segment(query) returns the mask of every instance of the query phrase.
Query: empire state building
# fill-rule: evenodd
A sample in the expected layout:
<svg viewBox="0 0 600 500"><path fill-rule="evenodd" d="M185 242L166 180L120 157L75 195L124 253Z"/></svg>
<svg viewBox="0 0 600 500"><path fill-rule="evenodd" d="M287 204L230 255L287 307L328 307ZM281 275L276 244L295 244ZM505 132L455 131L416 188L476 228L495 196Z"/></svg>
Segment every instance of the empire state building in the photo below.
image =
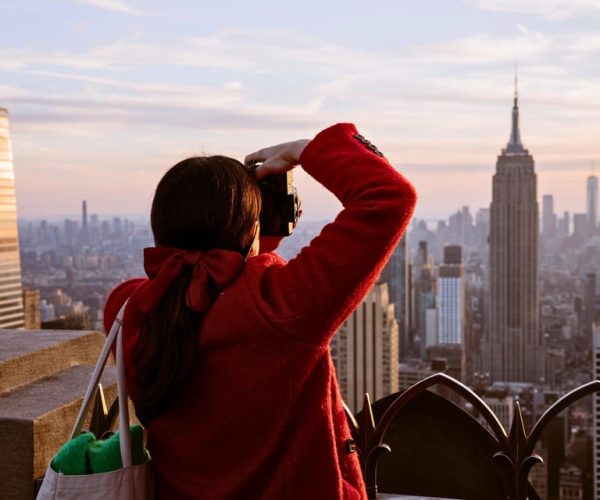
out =
<svg viewBox="0 0 600 500"><path fill-rule="evenodd" d="M538 268L538 240L539 228L537 194L537 178L534 168L534 159L524 147L520 138L518 96L515 84L515 92L510 140L497 159L496 172L493 178L493 190L490 211L490 294L488 332L487 342L484 348L484 368L490 373L492 381L521 382L539 383L544 375L543 340L539 327Z"/></svg>

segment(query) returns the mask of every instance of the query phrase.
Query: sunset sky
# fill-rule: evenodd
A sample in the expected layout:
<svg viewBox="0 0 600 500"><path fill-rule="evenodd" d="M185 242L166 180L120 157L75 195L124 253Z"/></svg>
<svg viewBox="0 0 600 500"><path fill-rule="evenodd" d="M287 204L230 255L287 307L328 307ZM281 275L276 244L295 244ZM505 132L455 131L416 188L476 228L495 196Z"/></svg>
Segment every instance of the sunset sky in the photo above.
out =
<svg viewBox="0 0 600 500"><path fill-rule="evenodd" d="M184 157L200 153L229 155L240 159L256 149L287 140L312 137L323 128L338 121L352 121L417 188L420 194L417 217L440 218L466 204L474 210L489 205L496 157L509 138L514 66L518 60L522 139L536 160L539 194L554 193L556 210L585 211L585 181L594 158L600 161L600 0L551 0L305 1L290 2L258 0L240 2L177 0L0 0L2 27L0 34L0 106L10 109L19 216L34 217L77 213L82 199L87 199L91 214L146 214L155 184L167 168ZM303 207L308 217L330 216L338 210L337 201L301 172L296 179L303 198Z"/></svg>

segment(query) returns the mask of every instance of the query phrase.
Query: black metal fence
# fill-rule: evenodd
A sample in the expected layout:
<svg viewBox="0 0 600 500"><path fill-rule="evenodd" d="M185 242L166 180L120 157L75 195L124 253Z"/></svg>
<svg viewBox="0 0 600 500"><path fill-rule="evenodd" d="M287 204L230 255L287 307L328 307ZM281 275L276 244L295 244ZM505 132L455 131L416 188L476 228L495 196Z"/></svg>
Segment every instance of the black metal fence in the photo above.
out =
<svg viewBox="0 0 600 500"><path fill-rule="evenodd" d="M526 432L520 407L517 401L511 426L508 432L484 400L464 384L439 372L417 383L405 391L388 397L371 404L366 394L362 411L355 416L346 408L354 442L348 445L356 447L361 460L369 498L376 499L379 492L423 496L482 500L540 500L540 496L529 481L529 475L533 466L544 461L533 451L544 430L552 419L580 399L595 392L600 392L600 381L592 381L570 392L551 405L533 426L530 432ZM470 403L479 413L489 428L451 401L427 390L436 386L442 386Z"/></svg>

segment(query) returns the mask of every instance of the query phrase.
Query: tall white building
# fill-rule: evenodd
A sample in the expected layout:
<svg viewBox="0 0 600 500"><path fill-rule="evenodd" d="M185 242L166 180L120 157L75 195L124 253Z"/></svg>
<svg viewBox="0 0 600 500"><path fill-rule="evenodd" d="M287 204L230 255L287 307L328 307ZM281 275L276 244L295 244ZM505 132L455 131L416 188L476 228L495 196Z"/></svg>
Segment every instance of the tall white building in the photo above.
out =
<svg viewBox="0 0 600 500"><path fill-rule="evenodd" d="M587 179L587 211L588 235L592 236L596 233L598 217L598 177L594 175L590 175Z"/></svg>
<svg viewBox="0 0 600 500"><path fill-rule="evenodd" d="M335 336L333 343L335 353L334 357L337 375L342 395L349 408L354 412L361 410L365 393L369 393L372 402L399 390L398 381L398 354L399 328L394 313L394 304L390 303L387 283L377 283L339 329Z"/></svg>
<svg viewBox="0 0 600 500"><path fill-rule="evenodd" d="M17 222L15 183L9 127L9 117L6 109L0 107L0 328L24 328L24 316Z"/></svg>
<svg viewBox="0 0 600 500"><path fill-rule="evenodd" d="M437 326L438 330L437 343L461 345L464 341L465 306L464 281L464 276L460 246L445 246L444 251L444 264L439 267L437 289L437 307L438 315Z"/></svg>
<svg viewBox="0 0 600 500"><path fill-rule="evenodd" d="M556 234L557 220L556 215L554 211L554 201L552 195L543 195L542 222L542 234L544 239L548 240L554 238Z"/></svg>

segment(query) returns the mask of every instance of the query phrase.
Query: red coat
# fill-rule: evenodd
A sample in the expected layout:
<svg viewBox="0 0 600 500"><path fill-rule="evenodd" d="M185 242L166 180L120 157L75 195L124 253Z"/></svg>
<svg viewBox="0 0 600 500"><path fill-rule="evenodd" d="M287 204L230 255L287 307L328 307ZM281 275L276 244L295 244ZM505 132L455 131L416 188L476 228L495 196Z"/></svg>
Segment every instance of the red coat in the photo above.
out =
<svg viewBox="0 0 600 500"><path fill-rule="evenodd" d="M219 296L205 316L198 336L199 360L182 392L164 415L150 422L147 431L148 444L158 476L160 498L185 499L350 499L367 498L357 455L345 449L350 435L329 350L329 342L339 326L369 291L408 223L417 199L413 188L351 124L339 124L322 131L304 150L300 161L304 169L338 197L345 208L299 255L287 263L274 253L264 253L248 259L242 275ZM105 327L108 331L119 308L145 278L126 281L113 290L106 301ZM130 359L141 318L133 297L125 313L124 348L126 359ZM131 364L126 362L128 384L134 384Z"/></svg>

